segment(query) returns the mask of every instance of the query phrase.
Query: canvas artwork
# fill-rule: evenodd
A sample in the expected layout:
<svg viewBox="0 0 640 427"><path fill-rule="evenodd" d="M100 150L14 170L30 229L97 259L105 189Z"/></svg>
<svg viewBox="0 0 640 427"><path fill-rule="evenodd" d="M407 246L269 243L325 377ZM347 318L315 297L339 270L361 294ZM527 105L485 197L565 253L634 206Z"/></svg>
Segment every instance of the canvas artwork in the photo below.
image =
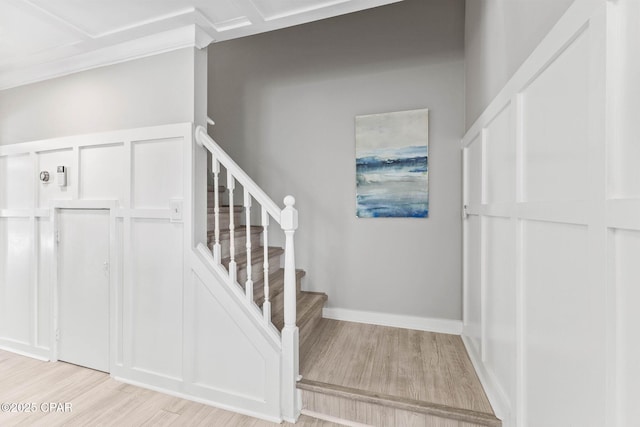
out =
<svg viewBox="0 0 640 427"><path fill-rule="evenodd" d="M428 216L428 109L415 110L359 116L355 118L356 138L356 212L358 218L391 217L404 217L423 218Z"/></svg>

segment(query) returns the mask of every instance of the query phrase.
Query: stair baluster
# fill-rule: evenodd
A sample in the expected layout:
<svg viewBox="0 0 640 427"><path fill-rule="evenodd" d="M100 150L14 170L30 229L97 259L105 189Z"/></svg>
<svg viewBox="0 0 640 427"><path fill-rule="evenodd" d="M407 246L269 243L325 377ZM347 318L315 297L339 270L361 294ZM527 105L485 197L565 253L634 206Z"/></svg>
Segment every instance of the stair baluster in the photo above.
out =
<svg viewBox="0 0 640 427"><path fill-rule="evenodd" d="M237 267L235 259L235 218L234 220L235 212L234 199L235 179L229 170L227 170L227 187L229 194L229 220L230 252L229 273L232 283L237 282Z"/></svg>
<svg viewBox="0 0 640 427"><path fill-rule="evenodd" d="M268 234L269 216L264 206L261 211L261 216L262 220L261 222L263 229L263 236L264 260L263 264L264 274L264 292L263 313L264 319L267 324L271 322L271 309L269 285L269 273L268 250Z"/></svg>
<svg viewBox="0 0 640 427"><path fill-rule="evenodd" d="M219 215L220 211L219 200L219 182L220 164L218 160L212 156L212 170L214 178L214 245L213 250L214 260L218 263L220 263L221 259L220 230L219 223Z"/></svg>
<svg viewBox="0 0 640 427"><path fill-rule="evenodd" d="M253 292L252 269L251 255L252 251L251 236L251 217L250 213L251 209L251 197L247 189L244 189L244 204L245 212L246 234L246 241L247 263L246 269L247 277L245 285L245 291L246 297L249 302L253 302Z"/></svg>

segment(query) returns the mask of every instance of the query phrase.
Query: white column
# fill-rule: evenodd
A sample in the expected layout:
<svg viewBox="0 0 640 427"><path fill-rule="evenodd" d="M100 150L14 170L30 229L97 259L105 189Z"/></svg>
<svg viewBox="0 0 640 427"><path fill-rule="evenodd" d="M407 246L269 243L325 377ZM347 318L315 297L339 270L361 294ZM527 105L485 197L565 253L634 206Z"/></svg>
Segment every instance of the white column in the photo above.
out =
<svg viewBox="0 0 640 427"><path fill-rule="evenodd" d="M281 226L285 234L285 261L284 284L284 326L281 337L282 341L282 368L283 382L282 395L283 417L289 421L296 420L300 413L300 400L297 393L296 384L299 378L299 332L296 323L296 285L294 235L298 225L298 212L294 207L295 199L292 195L284 198L285 207L281 213Z"/></svg>

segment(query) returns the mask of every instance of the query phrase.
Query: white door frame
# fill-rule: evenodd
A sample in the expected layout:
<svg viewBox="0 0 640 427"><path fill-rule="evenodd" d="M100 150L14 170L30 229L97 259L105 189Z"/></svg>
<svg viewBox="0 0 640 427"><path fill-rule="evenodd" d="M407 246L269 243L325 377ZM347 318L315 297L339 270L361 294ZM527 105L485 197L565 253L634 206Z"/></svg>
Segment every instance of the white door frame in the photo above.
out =
<svg viewBox="0 0 640 427"><path fill-rule="evenodd" d="M115 210L118 206L118 200L53 200L51 206L51 216L53 227L53 257L51 299L51 331L52 343L50 351L50 359L53 363L58 361L58 336L57 332L59 328L59 305L60 285L58 281L58 265L59 261L58 246L59 220L60 210L74 209L79 210L107 210L109 214L109 263L110 267L109 282L109 368L111 372L115 360L116 338L115 330L116 324L116 297L115 293L116 287L116 274L111 267L116 265L116 221Z"/></svg>

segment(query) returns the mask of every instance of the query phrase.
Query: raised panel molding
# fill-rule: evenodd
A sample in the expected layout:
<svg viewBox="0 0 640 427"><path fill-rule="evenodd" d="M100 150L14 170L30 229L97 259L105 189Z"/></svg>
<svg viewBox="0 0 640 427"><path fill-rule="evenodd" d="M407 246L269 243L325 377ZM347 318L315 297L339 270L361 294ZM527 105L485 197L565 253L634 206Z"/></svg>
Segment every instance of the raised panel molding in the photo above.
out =
<svg viewBox="0 0 640 427"><path fill-rule="evenodd" d="M611 12L616 6L603 0L575 1L569 9L463 137L464 178L464 322L463 339L493 406L505 427L568 424L625 426L611 421L620 395L628 383L619 379L627 372L637 375L630 366L616 367L616 357L629 350L616 337L616 288L611 277L638 281L637 272L629 262L631 249L638 245L625 237L606 241L613 229L634 233L640 229L640 201L636 199L607 200L605 166L613 167L605 149L612 141L610 88L610 37L617 23ZM614 244L625 256L608 252ZM618 385L608 374L618 372Z"/></svg>

